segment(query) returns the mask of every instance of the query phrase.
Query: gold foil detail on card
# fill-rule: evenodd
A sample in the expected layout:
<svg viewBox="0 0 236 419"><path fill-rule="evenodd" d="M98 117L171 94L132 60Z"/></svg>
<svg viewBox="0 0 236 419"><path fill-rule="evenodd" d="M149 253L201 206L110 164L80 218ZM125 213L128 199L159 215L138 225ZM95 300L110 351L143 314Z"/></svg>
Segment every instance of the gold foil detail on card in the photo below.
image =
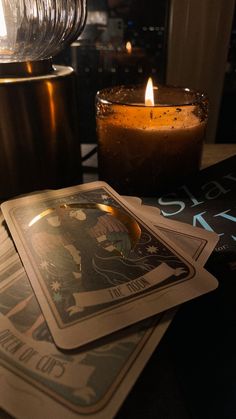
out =
<svg viewBox="0 0 236 419"><path fill-rule="evenodd" d="M29 222L29 227L32 227L35 223L39 221L46 216L55 211L55 208L51 208L49 209L48 209L44 211L32 219L30 223Z"/></svg>

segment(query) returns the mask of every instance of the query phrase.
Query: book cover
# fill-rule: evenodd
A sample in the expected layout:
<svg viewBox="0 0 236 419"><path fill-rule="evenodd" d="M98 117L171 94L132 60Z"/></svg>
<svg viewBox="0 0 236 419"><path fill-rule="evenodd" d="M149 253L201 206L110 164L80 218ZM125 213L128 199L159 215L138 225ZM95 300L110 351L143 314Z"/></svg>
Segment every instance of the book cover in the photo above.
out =
<svg viewBox="0 0 236 419"><path fill-rule="evenodd" d="M155 198L143 198L144 204L159 206L162 216L180 221L215 232L221 237L210 260L211 265L214 269L214 264L217 263L217 270L221 269L225 274L225 269L235 275L236 267L236 155L221 162L204 169L184 184L165 194Z"/></svg>

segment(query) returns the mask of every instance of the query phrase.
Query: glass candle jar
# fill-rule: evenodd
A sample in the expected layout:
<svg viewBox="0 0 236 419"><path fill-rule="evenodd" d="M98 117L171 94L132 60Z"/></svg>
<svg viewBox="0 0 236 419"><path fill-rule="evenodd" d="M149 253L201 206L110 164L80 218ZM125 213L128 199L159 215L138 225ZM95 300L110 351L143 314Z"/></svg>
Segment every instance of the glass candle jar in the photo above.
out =
<svg viewBox="0 0 236 419"><path fill-rule="evenodd" d="M147 106L144 101L145 89L140 86L119 86L113 88L101 90L97 95L96 100L97 122L99 175L100 179L106 181L120 193L125 194L138 194L144 196L154 196L168 190L176 184L185 180L191 175L197 172L200 167L203 143L208 115L208 101L204 94L185 88L162 86L154 88L155 106Z"/></svg>

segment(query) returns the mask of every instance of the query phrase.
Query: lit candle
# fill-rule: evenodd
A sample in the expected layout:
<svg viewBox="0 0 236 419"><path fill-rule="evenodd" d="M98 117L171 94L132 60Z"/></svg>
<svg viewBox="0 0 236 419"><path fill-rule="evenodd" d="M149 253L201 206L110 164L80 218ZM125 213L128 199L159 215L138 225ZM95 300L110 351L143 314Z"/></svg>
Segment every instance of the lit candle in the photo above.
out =
<svg viewBox="0 0 236 419"><path fill-rule="evenodd" d="M153 87L152 80L149 79L146 91L140 86L127 87L123 86L103 90L97 93L97 128L99 151L99 174L101 179L106 181L121 193L132 194L139 194L143 196L156 195L171 188L175 183L183 181L198 170L200 166L203 141L206 127L208 104L205 95L189 89L163 86Z"/></svg>
<svg viewBox="0 0 236 419"><path fill-rule="evenodd" d="M146 89L145 96L145 106L153 106L155 105L154 98L154 94L153 83L151 78L149 78Z"/></svg>
<svg viewBox="0 0 236 419"><path fill-rule="evenodd" d="M128 41L126 44L126 50L128 54L132 54L132 46L131 42Z"/></svg>

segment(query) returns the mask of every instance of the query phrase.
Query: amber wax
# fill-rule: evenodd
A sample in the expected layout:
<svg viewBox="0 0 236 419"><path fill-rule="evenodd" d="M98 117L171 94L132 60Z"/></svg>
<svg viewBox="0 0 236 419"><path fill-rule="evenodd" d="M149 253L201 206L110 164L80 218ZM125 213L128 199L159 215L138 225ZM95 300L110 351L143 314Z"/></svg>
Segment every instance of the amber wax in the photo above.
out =
<svg viewBox="0 0 236 419"><path fill-rule="evenodd" d="M97 120L99 178L107 182L121 194L138 194L142 196L153 196L169 190L179 182L183 182L199 170L201 161L202 149L206 125L208 104L205 95L189 89L162 86L154 89L155 105L144 105L145 89L139 86L128 87L123 86L99 91L96 98Z"/></svg>

